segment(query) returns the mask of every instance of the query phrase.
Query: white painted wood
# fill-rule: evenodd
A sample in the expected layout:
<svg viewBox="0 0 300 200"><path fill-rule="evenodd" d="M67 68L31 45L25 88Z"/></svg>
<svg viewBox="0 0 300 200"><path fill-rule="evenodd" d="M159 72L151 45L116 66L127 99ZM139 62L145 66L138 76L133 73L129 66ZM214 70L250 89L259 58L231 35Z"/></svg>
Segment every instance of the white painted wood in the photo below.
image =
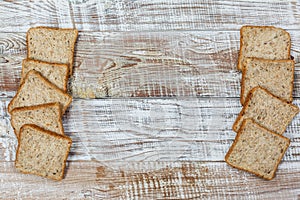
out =
<svg viewBox="0 0 300 200"><path fill-rule="evenodd" d="M290 200L299 198L300 188L299 190L300 178L299 161L295 162L284 162L280 164L275 179L268 181L263 180L255 176L232 168L222 162L111 162L98 162L94 161L86 162L76 161L78 162L68 162L67 172L65 178L60 182L44 179L36 176L21 174L16 171L12 162L0 162L0 197L7 199L31 199L35 198L52 199L144 199L237 199L247 200L264 199L270 200L277 199L286 199Z"/></svg>
<svg viewBox="0 0 300 200"><path fill-rule="evenodd" d="M0 1L0 10L1 22L0 31L9 32L26 32L29 27L36 26L75 27L80 30L87 31L139 31L143 32L160 30L164 31L183 30L238 30L242 24L265 25L270 25L281 26L288 29L298 29L300 24L299 16L299 2L295 0L284 1L278 0L270 0L264 1L254 0L250 1L240 0L236 1L220 0L211 1L209 0L191 0L187 1L175 0L154 0L150 1L144 0L135 1L129 0L72 0L68 1L53 0L41 1L35 0L31 1L27 0L19 1Z"/></svg>
<svg viewBox="0 0 300 200"><path fill-rule="evenodd" d="M153 32L149 33L131 32L127 33L81 32L77 44L75 58L74 75L70 82L70 89L74 98L124 97L156 97L189 96L212 97L240 97L240 80L241 74L236 69L239 46L239 31L219 31L215 32L201 31L188 31L186 32ZM26 56L25 33L1 33L0 38L0 46L3 50L0 56L2 60L0 64L0 81L1 97L12 97L19 86L21 62ZM300 36L299 31L290 31L292 39L292 53L296 63L294 96L299 98L300 84L299 80L300 42Z"/></svg>
<svg viewBox="0 0 300 200"><path fill-rule="evenodd" d="M259 1L195 0L184 1L176 0L135 0L49 0L45 1L29 0L0 1L0 199L191 199L300 199L300 144L299 115L295 118L284 135L291 138L291 145L278 168L277 175L272 181L266 181L245 172L231 168L223 161L225 155L235 136L231 126L241 108L239 101L240 85L240 74L235 68L239 47L239 30L242 25L273 25L289 30L292 38L292 54L296 63L294 96L296 105L300 105L299 63L300 59L300 16L299 1L293 0L286 1L276 0ZM10 124L10 117L7 111L7 105L17 90L20 78L21 62L26 56L25 32L32 26L47 26L79 29L79 37L75 52L75 74L70 80L70 91L75 99L63 119L66 134L74 140L68 161L65 178L60 182L48 180L35 176L22 174L16 171L14 163L17 141ZM116 98L98 99L107 96Z"/></svg>
<svg viewBox="0 0 300 200"><path fill-rule="evenodd" d="M128 162L133 161L211 161L223 161L226 153L235 138L236 133L232 131L231 127L241 109L239 99L235 98L182 98L178 99L130 99L124 100L120 99L74 100L70 108L66 113L64 117L64 123L65 133L73 139L73 143L69 159L73 161L79 160L120 161ZM2 131L0 136L0 158L6 161L13 161L15 157L15 151L17 143L15 136L9 122L9 116L4 106L10 102L6 101L2 101L1 106L3 110L3 118L0 122ZM284 135L291 139L291 144L283 160L286 161L300 161L300 151L299 146L300 131L299 124L300 116L297 116L292 122ZM299 106L300 102L298 99L294 102Z"/></svg>

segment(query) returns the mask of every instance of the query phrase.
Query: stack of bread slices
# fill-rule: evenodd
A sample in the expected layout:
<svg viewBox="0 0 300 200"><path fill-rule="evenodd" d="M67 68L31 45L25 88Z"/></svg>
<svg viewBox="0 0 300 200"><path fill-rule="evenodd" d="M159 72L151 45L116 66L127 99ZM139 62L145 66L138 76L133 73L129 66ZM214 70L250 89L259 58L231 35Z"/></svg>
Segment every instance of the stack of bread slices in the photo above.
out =
<svg viewBox="0 0 300 200"><path fill-rule="evenodd" d="M282 29L271 26L243 26L240 31L240 48L238 64L238 70L242 70L241 93L240 100L243 107L236 120L233 126L233 130L238 133L224 160L230 165L236 168L247 171L265 179L270 180L274 177L279 164L290 143L289 139L283 135L288 125L298 113L299 109L296 105L292 104L293 99L294 63L290 56L291 42L290 36L288 32Z"/></svg>
<svg viewBox="0 0 300 200"><path fill-rule="evenodd" d="M73 61L75 44L78 36L78 31L74 29L66 29L43 27L36 27L28 30L27 35L27 58L23 60L22 65L21 82L18 91L7 107L11 117L11 123L18 140L18 145L15 164L17 169L22 172L41 176L60 181L63 177L67 159L70 149L72 141L69 137L64 134L64 130L62 122L62 116L72 101L72 97L67 92L67 86L68 78L72 73Z"/></svg>

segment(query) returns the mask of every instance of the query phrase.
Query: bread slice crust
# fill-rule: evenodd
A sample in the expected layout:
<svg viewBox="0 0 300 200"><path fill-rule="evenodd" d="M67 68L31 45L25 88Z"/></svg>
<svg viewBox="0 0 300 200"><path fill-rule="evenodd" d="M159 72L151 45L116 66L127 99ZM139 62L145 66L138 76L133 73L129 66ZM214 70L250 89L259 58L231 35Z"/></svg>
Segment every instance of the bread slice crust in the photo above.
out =
<svg viewBox="0 0 300 200"><path fill-rule="evenodd" d="M290 103L293 101L294 75L294 69L295 61L293 60L272 60L257 58L246 58L245 62L243 63L252 62L260 62L263 64L269 63L270 64L275 63L273 64L290 63L292 67L290 72L291 80L289 83L289 88L281 88L284 90L288 89L289 93L289 95L284 97L279 95L277 95L273 91L272 95L273 94L277 96ZM247 96L249 92L244 90L247 84L246 81L248 75L249 67L246 63L244 67L242 74L241 85L241 92L240 101L243 106L244 104ZM269 91L272 89L269 82L264 84L262 83L257 83L255 87L258 86L262 87ZM273 86L278 88L281 87L280 82L285 77L281 77L283 78L279 80L277 79L272 80L272 82ZM277 72L269 72L274 74ZM282 68L284 67L280 66L278 66ZM263 69L266 70L268 69ZM276 75L279 76L281 75Z"/></svg>
<svg viewBox="0 0 300 200"><path fill-rule="evenodd" d="M46 26L36 26L38 27L33 27L28 30L26 36L26 41L28 50L27 51L27 58L30 59L38 60L43 61L48 61L45 59L35 59L31 54L31 50L30 48L31 46L29 41L31 40L30 35L32 31L39 30L45 30L49 32L52 31L52 32L55 31L70 32L74 31L74 37L72 41L69 43L71 43L70 48L70 53L68 56L69 61L60 64L68 64L69 68L69 75L70 77L73 73L74 57L75 49L75 45L78 38L78 31L77 29L67 28L48 27ZM53 63L59 63L61 62L55 61L50 62Z"/></svg>
<svg viewBox="0 0 300 200"><path fill-rule="evenodd" d="M47 62L40 61L29 59L24 59L22 62L21 80L20 82L22 83L27 74L30 70L35 70L41 73L42 76L47 79L52 83L54 84L60 89L66 92L67 90L68 79L69 73L69 66L66 64L51 63ZM43 73L43 68L56 68L52 70L58 69L60 68L63 73L61 74L62 78L62 83L58 83L54 77L52 79L51 75L53 74L47 74ZM31 66L31 67L28 66L32 65Z"/></svg>
<svg viewBox="0 0 300 200"><path fill-rule="evenodd" d="M56 121L59 129L60 131L55 133L57 133L63 135L64 135L64 130L61 118L62 118L62 114L60 106L58 102L54 102L54 103L43 104L34 106L22 107L13 109L11 113L11 117L10 121L16 135L18 139L19 137L20 128L19 130L17 130L17 126L14 122L16 113L30 111L34 112L35 111L49 108L54 107L55 110L56 108L59 114L57 117ZM38 126L46 130L49 130L39 125L41 124L31 123ZM54 132L53 129L52 132Z"/></svg>
<svg viewBox="0 0 300 200"><path fill-rule="evenodd" d="M18 99L21 92L25 86L26 82L27 79L32 76L36 78L43 83L52 90L57 94L60 94L66 98L67 100L63 106L61 103L62 110L62 114L64 114L64 113L71 103L72 101L72 96L59 89L59 88L50 82L45 78L38 72L34 70L31 70L26 76L23 83L20 86L16 94L10 102L8 106L8 111L10 114L12 110L18 107L22 107L31 106L42 104L57 102L57 101L52 100L50 101L39 103L34 104L34 103L26 105L16 106L14 106L15 101Z"/></svg>
<svg viewBox="0 0 300 200"><path fill-rule="evenodd" d="M268 29L278 30L282 31L286 35L288 39L287 44L287 49L285 55L278 59L275 60L284 59L290 59L291 43L291 39L290 34L286 31L284 29L273 26L260 26L244 25L246 26L242 26L240 30L240 50L238 56L238 60L237 69L241 71L243 70L243 67L244 57L257 57L259 56L245 56L243 52L242 52L244 45L244 30L247 29ZM259 58L262 58L269 59L268 57L264 57L263 55L260 55Z"/></svg>
<svg viewBox="0 0 300 200"><path fill-rule="evenodd" d="M59 181L60 180L62 180L64 176L64 172L66 167L66 163L70 150L72 142L72 139L69 137L64 135L60 135L56 133L49 131L43 129L38 126L31 124L25 124L25 125L21 127L20 136L18 139L18 145L16 153L16 157L15 164L16 168L20 170L22 173L27 174L32 174ZM25 170L20 167L19 164L20 149L22 148L22 135L24 130L26 130L27 129L31 129L36 131L40 133L40 134L44 134L54 138L59 139L66 140L68 144L68 148L66 150L62 165L62 175L58 177L49 175L50 176L45 176L37 172L30 172L29 170Z"/></svg>
<svg viewBox="0 0 300 200"><path fill-rule="evenodd" d="M259 177L268 180L272 180L275 176L278 166L280 163L287 149L290 144L290 139L287 138L283 136L273 132L256 123L251 119L245 119L242 123L241 127L238 132L236 136L232 145L228 151L225 157L225 162L232 167L241 170L254 174ZM273 174L271 174L271 177L262 175L256 171L248 169L246 169L238 165L236 165L230 162L229 159L229 158L233 152L234 149L239 141L242 134L243 134L244 128L245 128L247 124L251 124L252 126L256 126L260 129L266 132L267 132L275 137L278 137L285 141L287 144L284 149L282 153L277 159L277 161L275 165L274 166Z"/></svg>
<svg viewBox="0 0 300 200"><path fill-rule="evenodd" d="M279 98L271 93L267 90L259 86L257 86L250 91L247 97L244 105L237 118L232 127L233 131L238 132L238 131L243 120L242 119L247 112L248 108L250 107L249 105L254 94L256 92L260 90L266 93L270 98L274 98L278 100L283 103L283 104L288 105L292 108L293 108L294 113L292 113L292 118L299 113L299 108L295 105L287 102ZM269 128L264 126L266 128L270 130L279 134L283 134L286 129L288 125L288 123L287 122L283 128L282 126L282 130L279 132L274 131ZM261 125L259 122L259 121L253 119L255 122ZM248 116L247 118L249 118Z"/></svg>

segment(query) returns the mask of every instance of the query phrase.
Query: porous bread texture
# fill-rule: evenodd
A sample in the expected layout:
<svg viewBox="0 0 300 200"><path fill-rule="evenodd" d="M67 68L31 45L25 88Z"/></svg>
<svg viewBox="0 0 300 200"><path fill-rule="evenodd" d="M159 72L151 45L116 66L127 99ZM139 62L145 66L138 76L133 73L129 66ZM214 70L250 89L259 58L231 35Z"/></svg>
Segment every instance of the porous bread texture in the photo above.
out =
<svg viewBox="0 0 300 200"><path fill-rule="evenodd" d="M29 71L34 70L40 72L42 76L49 80L49 81L55 85L60 89L64 91L67 91L67 84L68 80L69 68L67 64L61 64L51 63L33 60L28 59L24 59L22 63L21 84Z"/></svg>
<svg viewBox="0 0 300 200"><path fill-rule="evenodd" d="M292 93L293 93L294 71L294 60L270 60L255 58L246 58L244 65L244 69L242 73L241 90L241 96L240 100L242 105L243 105L248 94L250 90L255 87L260 86L264 88L270 92L274 95L280 98L289 102L292 102L293 98Z"/></svg>
<svg viewBox="0 0 300 200"><path fill-rule="evenodd" d="M22 107L31 106L49 103L59 102L62 110L62 115L66 110L72 101L72 97L66 93L55 86L46 79L38 72L32 69L26 76L23 83L20 86L17 93L8 105L8 109L9 113L15 108Z"/></svg>
<svg viewBox="0 0 300 200"><path fill-rule="evenodd" d="M52 179L57 180L61 180L63 177L67 159L72 141L69 137L57 134L53 132L47 131L35 125L24 125L21 129L15 163L17 169L24 173L33 174Z"/></svg>
<svg viewBox="0 0 300 200"><path fill-rule="evenodd" d="M253 57L274 60L290 59L291 40L288 32L283 29L270 26L243 26L240 30L240 48L237 69L239 70L243 70L243 65L245 58L249 57Z"/></svg>
<svg viewBox="0 0 300 200"><path fill-rule="evenodd" d="M283 134L286 129L288 125L296 114L299 113L299 108L295 105L289 103L275 96L269 92L265 89L260 87L254 87L249 93L245 102L245 104L238 116L233 126L233 130L237 133L244 119L248 119L249 118L254 120L258 124L278 134Z"/></svg>
<svg viewBox="0 0 300 200"><path fill-rule="evenodd" d="M11 113L11 123L17 137L18 139L19 137L20 128L24 125L27 124L34 124L46 130L54 132L61 135L64 135L64 131L62 122L61 118L62 116L60 107L59 103L55 103L43 104L41 105L24 107L20 108L13 109Z"/></svg>
<svg viewBox="0 0 300 200"><path fill-rule="evenodd" d="M27 33L27 45L28 49L27 54L27 58L46 62L53 63L68 64L69 68L69 75L72 75L73 69L73 64L75 44L78 36L78 31L75 29L49 28L51 27L35 27L29 29Z"/></svg>
<svg viewBox="0 0 300 200"><path fill-rule="evenodd" d="M269 180L273 179L276 171L280 162L290 143L290 140L287 138L272 132L260 126L250 119L244 120L238 133L231 147L225 157L225 161L231 166L254 174L262 178Z"/></svg>

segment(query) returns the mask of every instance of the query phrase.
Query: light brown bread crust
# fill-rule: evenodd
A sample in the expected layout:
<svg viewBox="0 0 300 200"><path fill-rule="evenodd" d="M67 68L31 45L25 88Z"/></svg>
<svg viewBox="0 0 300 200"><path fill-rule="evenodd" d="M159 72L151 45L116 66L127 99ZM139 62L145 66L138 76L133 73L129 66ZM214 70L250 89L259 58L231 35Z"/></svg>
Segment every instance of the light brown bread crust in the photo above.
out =
<svg viewBox="0 0 300 200"><path fill-rule="evenodd" d="M15 114L20 112L33 111L33 112L36 110L45 109L53 107L57 108L57 110L59 113L59 115L57 117L57 123L59 127L58 127L60 131L56 133L63 135L64 135L64 130L61 118L62 118L62 114L59 103L57 102L53 103L43 104L40 105L24 107L16 108L11 111L11 118L10 120L16 136L19 138L19 132L21 131L16 128L18 126L14 123L15 119ZM42 127L40 127L46 130L47 130L46 128ZM40 125L35 123L34 123L34 125ZM54 132L53 130L52 132Z"/></svg>
<svg viewBox="0 0 300 200"><path fill-rule="evenodd" d="M30 70L35 70L41 73L41 75L59 88L64 91L67 91L67 87L69 72L69 66L66 64L62 64L52 63L34 60L28 59L24 59L22 62L21 82L22 83L25 77ZM60 69L60 73L61 71L65 72L60 74L62 80L64 81L58 82L56 77L52 77L52 73L47 74L43 72L43 68L49 69L50 68L54 68L53 71L57 71L57 69Z"/></svg>
<svg viewBox="0 0 300 200"><path fill-rule="evenodd" d="M284 88L284 90L288 89L289 93L289 95L287 96L280 96L278 93L278 95L275 93L271 93L285 100L290 103L293 101L294 73L294 65L295 61L291 60L272 60L257 58L246 58L243 71L242 70L241 88L241 92L240 101L242 105L244 105L248 92L245 92L246 82L246 77L248 73L249 69L249 67L247 64L248 61L258 62L265 63L271 63L269 64L275 63L279 64L280 63L291 63L292 65L290 75L291 73L291 79L289 83L289 88ZM281 80L283 79L277 80L279 79L273 79L272 82L273 86L280 89L282 83ZM264 84L258 83L257 84L256 86L264 87L263 88L269 91L271 91L272 87L271 89L270 86L267 86L271 83ZM270 71L270 73L272 73L276 74L276 71ZM285 77L286 81L288 81Z"/></svg>
<svg viewBox="0 0 300 200"><path fill-rule="evenodd" d="M27 174L32 174L48 178L59 181L60 180L62 180L64 176L65 166L66 168L66 163L71 146L72 142L72 139L69 137L64 135L60 135L50 131L45 130L35 125L31 124L27 124L21 127L20 136L18 139L18 145L19 143L16 153L16 157L15 164L16 168L20 170L22 173ZM48 175L50 176L43 176L42 174L35 172L30 172L29 170L25 170L20 167L18 161L19 161L20 149L21 148L20 144L22 144L21 139L22 141L22 137L23 131L26 129L32 129L38 131L39 133L49 135L57 139L62 139L67 141L68 143L68 148L67 148L63 162L62 171L62 175L59 177Z"/></svg>
<svg viewBox="0 0 300 200"><path fill-rule="evenodd" d="M61 104L62 110L62 114L64 114L64 113L71 103L72 101L72 96L71 96L58 88L58 87L54 85L46 79L38 72L34 70L31 70L26 76L23 83L20 86L16 94L10 102L8 106L8 111L10 114L12 110L18 107L34 106L35 105L43 104L56 102L58 101L52 101L34 104L32 101L30 105L14 106L14 104L17 100L18 96L19 98L20 93L23 89L27 79L31 76L34 76L38 78L39 80L57 93L62 95L68 99L67 103L64 105Z"/></svg>
<svg viewBox="0 0 300 200"><path fill-rule="evenodd" d="M49 31L47 32L54 31L71 32L73 31L75 35L74 36L73 41L71 41L70 50L70 55L68 55L69 62L66 62L62 63L58 61L53 61L50 63L55 63L68 64L69 66L69 75L70 77L73 73L74 54L75 50L75 46L78 36L78 31L77 29L65 28L48 27L44 26L37 26L39 27L34 27L30 28L27 32L26 38L27 48L27 58L30 59L38 60L43 61L49 61L46 59L42 59L40 58L38 59L31 55L31 46L29 41L31 40L30 35L32 31L45 30Z"/></svg>
<svg viewBox="0 0 300 200"><path fill-rule="evenodd" d="M246 53L242 52L244 47L244 32L245 30L250 28L259 29L268 29L279 30L286 34L288 39L287 44L287 49L284 56L281 57L276 59L276 60L285 59L290 59L291 43L290 35L288 32L281 28L279 28L272 26L253 26L247 25L240 28L240 49L238 59L237 69L239 70L243 70L243 67L244 57L257 57L266 59L270 59L269 56L264 55L262 54L259 56L251 56L243 55ZM260 48L263 49L265 48ZM255 45L257 45L256 43ZM268 53L267 55L269 55Z"/></svg>
<svg viewBox="0 0 300 200"><path fill-rule="evenodd" d="M297 114L299 113L299 108L295 105L287 102L275 96L267 90L263 88L258 86L258 87L253 88L249 93L246 99L244 106L238 116L232 127L233 131L238 132L243 119L242 119L246 113L254 93L259 90L261 90L268 94L271 97L277 99L283 103L283 104L288 105L293 108L295 113L291 113L292 117L292 118ZM288 125L287 123L283 128L283 131L280 132L272 131L277 133L279 134L283 134L286 129ZM261 125L258 121L254 120L254 121L260 125ZM270 130L272 129L265 127L266 128Z"/></svg>
<svg viewBox="0 0 300 200"><path fill-rule="evenodd" d="M290 144L290 140L287 138L283 136L273 132L256 123L251 119L245 119L242 123L241 127L238 132L234 141L232 145L228 151L225 157L225 162L229 165L240 170L241 170L254 174L259 177L267 180L271 180L275 177L275 173L287 149ZM237 144L240 139L241 135L242 134L247 123L251 123L259 128L268 132L271 134L276 137L280 137L281 138L287 142L287 145L278 159L274 167L274 172L271 177L268 177L258 173L258 172L252 170L246 169L240 166L234 164L229 161L229 158Z"/></svg>

